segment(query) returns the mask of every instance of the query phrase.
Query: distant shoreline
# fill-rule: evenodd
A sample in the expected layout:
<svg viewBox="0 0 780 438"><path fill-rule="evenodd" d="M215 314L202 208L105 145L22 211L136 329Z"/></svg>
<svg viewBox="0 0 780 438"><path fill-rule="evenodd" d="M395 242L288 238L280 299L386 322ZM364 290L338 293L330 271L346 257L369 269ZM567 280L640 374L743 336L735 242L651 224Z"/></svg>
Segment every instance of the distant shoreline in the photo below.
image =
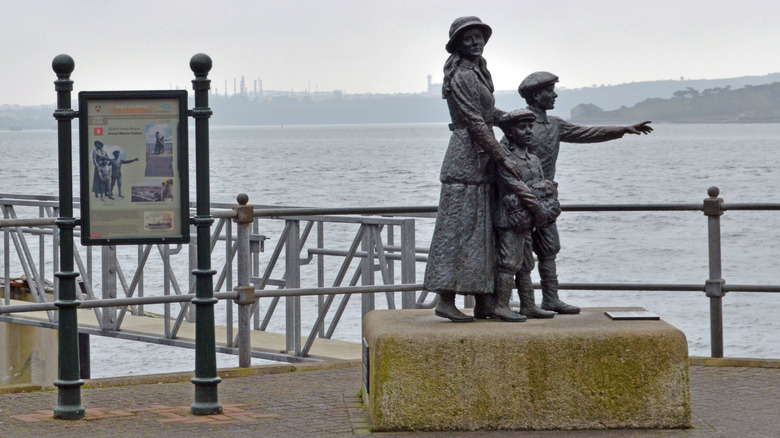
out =
<svg viewBox="0 0 780 438"><path fill-rule="evenodd" d="M211 124L211 128L228 129L232 128L237 129L259 127L265 128L292 129L303 127L313 128L330 126L346 128L352 126L370 126L427 125L441 125L446 129L447 122L367 122L365 123L315 123L267 124ZM718 125L739 124L743 125L752 124L773 124L780 123L779 119L765 120L754 119L748 120L651 120L655 125L662 124L687 125L700 124L704 125L709 124ZM634 119L614 120L595 120L578 118L568 121L582 125L623 125L645 120ZM35 131L56 131L56 125L49 126L27 126L22 129L10 129L0 125L0 132L13 133ZM78 126L73 126L72 130L77 130Z"/></svg>

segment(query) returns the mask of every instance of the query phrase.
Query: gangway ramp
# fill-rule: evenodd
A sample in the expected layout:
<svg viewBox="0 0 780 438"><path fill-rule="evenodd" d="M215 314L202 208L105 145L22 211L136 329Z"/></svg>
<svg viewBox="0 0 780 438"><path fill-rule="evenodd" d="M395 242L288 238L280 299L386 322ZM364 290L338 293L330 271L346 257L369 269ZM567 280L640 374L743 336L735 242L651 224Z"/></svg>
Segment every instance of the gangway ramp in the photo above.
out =
<svg viewBox="0 0 780 438"><path fill-rule="evenodd" d="M152 339L157 339L159 344L166 344L165 331L165 319L158 317L142 316L126 313L123 319L120 331L101 331L94 309L77 309L79 329L92 334L150 342L156 342ZM362 358L362 349L360 343L322 338L318 338L313 342L308 358L319 360L355 360ZM267 353L271 355L287 355L285 334L265 331L250 330L252 351ZM22 312L5 314L12 318L14 322L23 323L28 320L32 325L52 327L45 311L37 312ZM196 324L185 321L181 323L175 340L195 343ZM216 325L215 329L216 347L226 347L227 327ZM24 301L10 300L10 305L21 304L31 304ZM307 342L307 336L301 336L301 346ZM238 329L234 328L233 333L237 333Z"/></svg>

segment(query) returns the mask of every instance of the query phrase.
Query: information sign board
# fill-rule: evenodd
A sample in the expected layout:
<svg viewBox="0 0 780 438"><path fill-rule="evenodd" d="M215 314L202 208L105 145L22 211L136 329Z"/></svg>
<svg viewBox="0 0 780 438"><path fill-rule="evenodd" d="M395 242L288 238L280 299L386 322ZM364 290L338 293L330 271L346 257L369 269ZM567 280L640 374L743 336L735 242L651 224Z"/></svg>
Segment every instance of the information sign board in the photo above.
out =
<svg viewBox="0 0 780 438"><path fill-rule="evenodd" d="M104 245L154 243L184 243L189 241L189 217L187 115L187 92L183 90L170 91L141 91L79 92L79 118L81 205L81 240L83 245Z"/></svg>

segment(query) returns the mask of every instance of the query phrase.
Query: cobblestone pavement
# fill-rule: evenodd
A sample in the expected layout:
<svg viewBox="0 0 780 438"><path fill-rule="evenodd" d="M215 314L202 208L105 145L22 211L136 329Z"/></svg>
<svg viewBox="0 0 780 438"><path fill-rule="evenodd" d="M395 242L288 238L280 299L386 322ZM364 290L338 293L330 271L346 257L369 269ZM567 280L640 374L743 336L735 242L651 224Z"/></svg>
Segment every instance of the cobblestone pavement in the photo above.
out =
<svg viewBox="0 0 780 438"><path fill-rule="evenodd" d="M543 432L518 431L385 433L371 433L366 414L357 395L361 379L360 365L354 362L340 365L295 366L286 365L235 372L250 376L224 378L219 387L219 396L225 412L221 415L198 417L189 413L189 406L193 400L194 386L183 376L165 376L91 381L82 390L82 402L87 410L86 418L78 421L53 420L51 411L57 402L57 391L0 394L0 437L167 437L343 437L360 436L395 437L410 436L433 437L733 437L780 438L780 368L721 367L695 366L690 367L691 395L694 428L686 430L547 431Z"/></svg>

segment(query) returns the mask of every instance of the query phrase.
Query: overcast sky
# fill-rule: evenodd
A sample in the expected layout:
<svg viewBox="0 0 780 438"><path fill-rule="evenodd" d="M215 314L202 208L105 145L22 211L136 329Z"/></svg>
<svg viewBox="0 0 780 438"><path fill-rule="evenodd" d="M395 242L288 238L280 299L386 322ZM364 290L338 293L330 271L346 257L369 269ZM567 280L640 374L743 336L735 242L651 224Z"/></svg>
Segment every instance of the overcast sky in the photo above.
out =
<svg viewBox="0 0 780 438"><path fill-rule="evenodd" d="M493 0L291 0L285 1L127 0L23 0L5 6L0 23L2 66L0 73L0 103L30 105L55 103L51 59L62 52L75 58L74 91L102 90L190 88L189 58L200 51L213 57L212 87L223 93L226 79L231 93L234 79L245 75L250 92L256 78L262 79L265 90L326 91L341 89L348 93L408 93L425 91L428 74L440 83L449 27L455 17L475 14L494 29L484 54L498 90L515 89L526 74L543 69L560 75L560 86L570 88L637 81L688 78L693 79L761 75L780 71L780 2L769 0L714 1L710 0L570 0L563 1Z"/></svg>

